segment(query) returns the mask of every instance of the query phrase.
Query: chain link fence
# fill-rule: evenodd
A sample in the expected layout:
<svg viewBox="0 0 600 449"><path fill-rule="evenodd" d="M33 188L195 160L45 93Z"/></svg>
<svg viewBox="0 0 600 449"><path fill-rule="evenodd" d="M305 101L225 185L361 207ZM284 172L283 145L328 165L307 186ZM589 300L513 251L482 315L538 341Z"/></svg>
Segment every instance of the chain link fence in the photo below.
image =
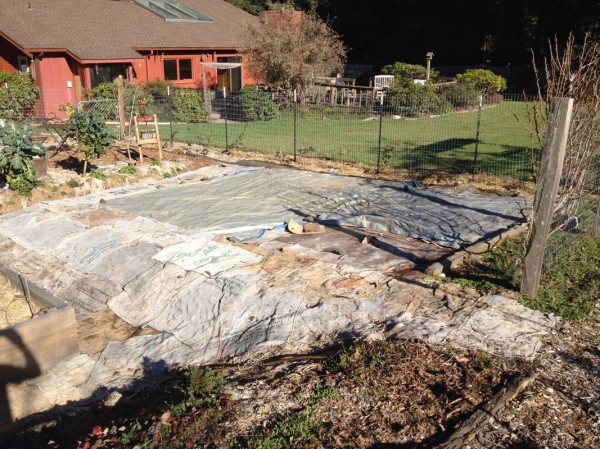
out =
<svg viewBox="0 0 600 449"><path fill-rule="evenodd" d="M78 102L77 109L79 111L84 111L94 113L99 115L105 120L109 134L112 139L117 140L120 138L120 134L121 124L119 118L117 99L98 99L96 100L87 100Z"/></svg>

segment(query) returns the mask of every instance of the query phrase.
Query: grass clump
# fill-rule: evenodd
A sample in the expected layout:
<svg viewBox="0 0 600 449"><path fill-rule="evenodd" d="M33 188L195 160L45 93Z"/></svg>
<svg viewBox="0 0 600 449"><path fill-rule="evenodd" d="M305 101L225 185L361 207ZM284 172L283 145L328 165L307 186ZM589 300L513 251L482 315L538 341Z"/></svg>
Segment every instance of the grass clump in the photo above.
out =
<svg viewBox="0 0 600 449"><path fill-rule="evenodd" d="M538 294L534 299L521 295L518 300L526 306L572 320L585 320L590 319L594 307L600 296L600 239L590 236L586 236L576 243L560 257L544 266ZM447 281L472 287L484 293L496 293L506 290L520 291L522 264L525 257L526 236L524 234L514 239L508 239L476 261L469 261L450 274Z"/></svg>
<svg viewBox="0 0 600 449"><path fill-rule="evenodd" d="M119 169L119 173L123 174L127 174L132 175L136 173L136 167L131 165L129 165Z"/></svg>
<svg viewBox="0 0 600 449"><path fill-rule="evenodd" d="M591 319L591 313L600 296L600 238L595 238L591 236L587 236L573 247L569 254L564 257L558 259L551 264L543 275L538 295L534 298L523 298L522 302L529 307L548 312L573 320L584 320Z"/></svg>

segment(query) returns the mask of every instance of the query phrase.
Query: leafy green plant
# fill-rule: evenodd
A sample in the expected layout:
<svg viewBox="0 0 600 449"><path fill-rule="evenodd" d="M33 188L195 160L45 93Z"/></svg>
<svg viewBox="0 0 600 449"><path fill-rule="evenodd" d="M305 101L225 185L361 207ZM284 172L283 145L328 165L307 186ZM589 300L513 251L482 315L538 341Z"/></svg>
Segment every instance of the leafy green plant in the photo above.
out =
<svg viewBox="0 0 600 449"><path fill-rule="evenodd" d="M7 182L12 189L16 190L23 195L29 195L38 182L36 176L33 160L34 156L45 157L46 153L42 146L32 140L32 130L26 125L19 125L13 122L8 122L4 126L0 126L0 181Z"/></svg>
<svg viewBox="0 0 600 449"><path fill-rule="evenodd" d="M90 172L89 176L96 179L103 181L107 179L107 178L106 174L100 171L96 170Z"/></svg>
<svg viewBox="0 0 600 449"><path fill-rule="evenodd" d="M71 188L75 188L80 186L79 182L77 180L73 179L72 179L67 182L67 186Z"/></svg>
<svg viewBox="0 0 600 449"><path fill-rule="evenodd" d="M248 121L267 121L276 118L278 114L278 107L271 99L268 92L258 91L255 86L248 85L243 87L240 93L240 101L242 109L243 120Z"/></svg>
<svg viewBox="0 0 600 449"><path fill-rule="evenodd" d="M145 92L142 87L128 82L124 79L123 86L124 107L126 115L129 115L133 109L134 114L144 114L146 115L155 113L154 102L153 96L149 93ZM101 83L95 87L85 92L86 99L117 99L118 93L118 85L114 82L109 82L105 83ZM112 111L106 111L112 114Z"/></svg>
<svg viewBox="0 0 600 449"><path fill-rule="evenodd" d="M451 104L446 100L437 95L432 87L415 84L412 80L404 79L397 79L394 83L388 90L387 100L392 110L396 114L411 117L416 117L427 114L442 114L450 112L452 108Z"/></svg>
<svg viewBox="0 0 600 449"><path fill-rule="evenodd" d="M452 83L454 84L446 83L448 84L441 85L437 87L437 94L443 99L447 101L456 109L469 109L478 106L481 92L477 87L471 84L460 83Z"/></svg>
<svg viewBox="0 0 600 449"><path fill-rule="evenodd" d="M165 96L167 93L167 88L173 89L173 84L171 81L158 78L154 78L154 79L143 84L142 87L143 91L150 94L154 96Z"/></svg>
<svg viewBox="0 0 600 449"><path fill-rule="evenodd" d="M96 158L105 153L105 147L111 143L110 132L105 123L103 118L97 113L92 111L79 111L74 113L71 117L69 129L69 135L77 140L78 143L82 145L85 156L84 160L83 175L87 172L88 161Z"/></svg>
<svg viewBox="0 0 600 449"><path fill-rule="evenodd" d="M505 91L507 86L506 79L499 75L497 75L492 71L484 69L469 69L462 74L458 74L456 77L458 84L466 84L474 86L478 91L484 94L488 94Z"/></svg>
<svg viewBox="0 0 600 449"><path fill-rule="evenodd" d="M14 73L6 71L0 71L0 118L12 120L21 121L30 116L33 108L39 96L39 88L34 85L30 74L18 73Z"/></svg>
<svg viewBox="0 0 600 449"><path fill-rule="evenodd" d="M263 449L285 449L295 447L300 448L307 447L317 441L318 430L319 426L313 415L311 407L307 409L292 413L276 421L271 429L267 430L262 428L258 429L257 433L247 440L240 438L231 444L229 449L240 449L244 448Z"/></svg>
<svg viewBox="0 0 600 449"><path fill-rule="evenodd" d="M520 273L525 250L525 234L521 234L518 238L505 240L491 251L486 253L478 260L467 261L464 265L453 271L446 280L475 288L480 291L485 292L496 292L503 288L505 289L518 290L520 283Z"/></svg>
<svg viewBox="0 0 600 449"><path fill-rule="evenodd" d="M392 64L387 65L382 68L382 74L392 75L396 78L403 78L413 80L411 79L419 78L424 79L426 75L426 67L421 65L411 64L399 61ZM440 73L433 69L430 69L430 80L436 79Z"/></svg>
<svg viewBox="0 0 600 449"><path fill-rule="evenodd" d="M136 167L132 165L128 165L119 169L119 173L132 175L136 173L137 171Z"/></svg>
<svg viewBox="0 0 600 449"><path fill-rule="evenodd" d="M332 387L326 387L322 385L318 385L306 401L307 406L314 406L318 404L321 400L327 398L338 399L339 395L339 389Z"/></svg>
<svg viewBox="0 0 600 449"><path fill-rule="evenodd" d="M195 123L206 122L208 118L208 113L205 108L204 103L204 96L202 91L197 89L182 88L178 88L172 90L171 97L173 111L172 112L172 116L175 121L190 123Z"/></svg>
<svg viewBox="0 0 600 449"><path fill-rule="evenodd" d="M598 298L598 291L600 291L600 239L588 236L575 244L565 255L552 264L545 266L537 297L533 298L521 296L520 301L527 306L545 312L549 312L573 320L588 320ZM520 276L525 252L525 234L515 239L508 239L483 256L480 260L469 262L450 274L447 281L473 287L483 292L496 292L503 289L519 290L521 280Z"/></svg>

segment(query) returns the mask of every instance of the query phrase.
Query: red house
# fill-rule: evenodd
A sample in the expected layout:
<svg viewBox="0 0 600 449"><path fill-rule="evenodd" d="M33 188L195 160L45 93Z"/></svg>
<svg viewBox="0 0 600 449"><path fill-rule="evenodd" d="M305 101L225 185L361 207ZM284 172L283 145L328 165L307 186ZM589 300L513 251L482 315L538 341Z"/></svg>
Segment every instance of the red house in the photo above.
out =
<svg viewBox="0 0 600 449"><path fill-rule="evenodd" d="M38 114L41 118L64 117L59 107L68 103L74 105L81 99L83 89L92 88L103 82L110 82L120 75L137 84L158 79L171 81L175 86L201 88L217 85L230 91L237 91L244 85L254 83L238 49L244 46L244 24L258 19L223 0L184 0L180 2L163 0L0 0L0 70L29 72L40 89L40 105Z"/></svg>

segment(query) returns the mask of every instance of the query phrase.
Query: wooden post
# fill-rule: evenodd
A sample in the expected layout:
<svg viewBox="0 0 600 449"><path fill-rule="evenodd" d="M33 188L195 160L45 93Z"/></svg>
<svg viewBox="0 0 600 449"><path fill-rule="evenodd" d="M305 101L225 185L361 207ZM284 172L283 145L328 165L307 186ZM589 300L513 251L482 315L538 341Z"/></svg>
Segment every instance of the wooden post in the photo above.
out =
<svg viewBox="0 0 600 449"><path fill-rule="evenodd" d="M557 98L552 100L551 106L545 133L544 146L539 177L532 215L530 236L527 245L525 261L522 275L521 292L531 297L535 297L538 291L547 239L549 234L557 194L562 171L573 106L573 98Z"/></svg>
<svg viewBox="0 0 600 449"><path fill-rule="evenodd" d="M158 119L156 114L153 115L154 119L154 126L156 138L156 142L158 147L159 155L159 161L162 162L163 160L161 143L158 125Z"/></svg>
<svg viewBox="0 0 600 449"><path fill-rule="evenodd" d="M596 237L600 237L600 201L599 201L596 215L593 232L593 236Z"/></svg>
<svg viewBox="0 0 600 449"><path fill-rule="evenodd" d="M120 125L120 137L122 141L126 141L125 122L125 116L124 97L123 76L119 75L117 83L118 91L117 97L118 105L118 113Z"/></svg>

